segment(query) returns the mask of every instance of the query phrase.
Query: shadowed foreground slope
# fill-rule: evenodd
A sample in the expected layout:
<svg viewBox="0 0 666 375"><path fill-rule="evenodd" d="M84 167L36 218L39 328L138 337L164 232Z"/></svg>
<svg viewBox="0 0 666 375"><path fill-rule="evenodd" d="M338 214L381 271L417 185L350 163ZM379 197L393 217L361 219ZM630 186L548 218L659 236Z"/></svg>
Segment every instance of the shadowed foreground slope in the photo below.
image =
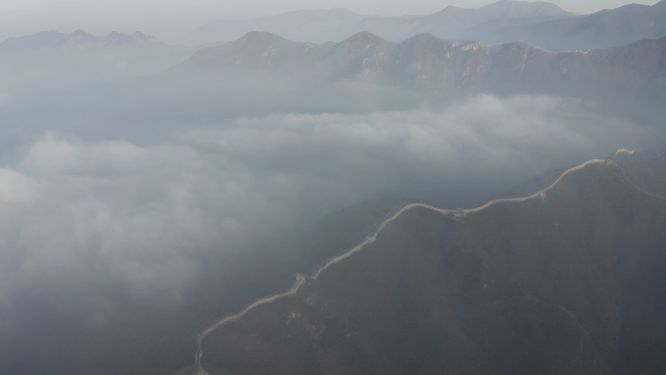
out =
<svg viewBox="0 0 666 375"><path fill-rule="evenodd" d="M564 374L662 373L666 368L662 354L666 349L666 154L652 155L619 151L614 160L596 161L567 174L545 193L523 201L498 202L480 210L439 212L427 207L410 208L381 228L374 242L322 272L316 280L304 276L302 286L292 295L254 308L238 319L218 327L203 340L202 368L211 374L466 374Z"/></svg>

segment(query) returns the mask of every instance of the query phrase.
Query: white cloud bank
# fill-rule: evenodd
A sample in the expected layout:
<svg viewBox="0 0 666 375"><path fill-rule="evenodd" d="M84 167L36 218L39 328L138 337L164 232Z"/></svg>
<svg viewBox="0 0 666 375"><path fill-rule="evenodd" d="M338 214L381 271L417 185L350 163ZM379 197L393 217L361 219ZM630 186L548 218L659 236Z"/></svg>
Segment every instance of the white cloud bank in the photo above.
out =
<svg viewBox="0 0 666 375"><path fill-rule="evenodd" d="M199 270L201 255L213 251L221 254L242 251L271 236L295 230L303 223L354 202L396 192L428 199L446 205L478 203L549 168L570 166L591 158L611 155L616 148L658 149L666 145L664 135L617 119L595 115L577 100L543 96L520 96L504 99L491 96L480 96L441 112L418 110L374 113L365 115L320 114L316 115L291 114L229 120L206 128L180 129L164 143L143 147L123 140L88 142L66 134L50 132L28 147L19 164L0 168L0 300L7 304L14 289L66 280L95 285L112 282L126 286L138 299L156 293L176 303L182 290Z"/></svg>

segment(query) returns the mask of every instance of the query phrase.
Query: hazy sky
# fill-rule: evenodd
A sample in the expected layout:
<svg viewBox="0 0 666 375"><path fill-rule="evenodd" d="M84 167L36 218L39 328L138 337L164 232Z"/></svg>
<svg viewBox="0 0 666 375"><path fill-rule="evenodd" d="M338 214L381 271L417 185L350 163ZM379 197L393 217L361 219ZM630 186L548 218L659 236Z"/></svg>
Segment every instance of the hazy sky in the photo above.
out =
<svg viewBox="0 0 666 375"><path fill-rule="evenodd" d="M228 1L206 0L112 0L84 0L74 1L52 0L1 0L0 5L0 40L13 36L18 36L53 29L63 32L69 32L79 29L83 29L93 34L104 35L113 30L130 33L139 30L156 36L164 40L176 37L213 19L242 19L274 15L282 12L305 9L344 7L361 14L395 15L432 13L451 5L462 7L478 7L492 3L495 0L447 0L436 2L425 0L290 0L280 1L260 0ZM581 13L589 13L605 8L613 8L632 2L628 0L559 0L554 2L566 10ZM651 4L657 0L648 1L637 0L636 3Z"/></svg>

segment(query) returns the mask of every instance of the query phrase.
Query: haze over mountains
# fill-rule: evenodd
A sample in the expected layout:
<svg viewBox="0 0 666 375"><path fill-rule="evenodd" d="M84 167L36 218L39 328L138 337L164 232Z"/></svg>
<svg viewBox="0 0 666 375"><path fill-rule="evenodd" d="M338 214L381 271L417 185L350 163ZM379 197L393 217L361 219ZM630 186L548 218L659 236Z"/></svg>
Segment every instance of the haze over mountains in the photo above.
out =
<svg viewBox="0 0 666 375"><path fill-rule="evenodd" d="M315 10L286 13L272 17L242 21L231 21L215 20L195 30L184 40L192 44L215 43L234 40L251 31L266 31L297 41L324 43L328 41L341 42L357 32L368 31L390 41L402 41L416 34L429 33L443 39L469 39L488 44L523 41L551 51L565 51L612 47L647 39L666 37L666 9L663 1L653 6L630 5L589 15L580 16L563 10L554 4L543 2L527 2L503 0L480 8L461 8L450 6L439 12L425 16L386 17L358 15L346 9Z"/></svg>
<svg viewBox="0 0 666 375"><path fill-rule="evenodd" d="M663 2L653 6L630 5L592 15L574 15L551 3L503 1L477 9L450 7L430 15L395 17L362 16L343 8L296 12L242 22L214 22L191 35L191 45L170 45L145 34L41 32L0 42L0 375L201 375L198 363L212 374L275 373L504 373L663 374L664 312L664 153L666 146L666 39L659 37ZM210 335L207 328L261 298L289 290L296 274L311 274L329 259L367 242L384 222L405 207L411 207L385 226L376 241L307 282L294 296ZM456 207L476 207L498 197L523 197L548 186L570 168L596 158L606 158L570 172L543 195L470 212ZM149 30L150 25L123 26L142 15L98 13L119 23L110 29ZM523 35L562 49L602 45L610 48L555 53L521 40ZM168 2L149 12L157 18L170 6ZM82 25L64 21L61 30L79 30ZM484 38L505 36L506 43L490 44ZM102 0L86 3L91 9L111 5ZM197 343L203 343L203 361L196 363Z"/></svg>
<svg viewBox="0 0 666 375"><path fill-rule="evenodd" d="M111 82L116 85L136 78L154 75L182 62L192 55L195 49L182 45L168 45L138 31L131 35L113 32L104 37L95 36L81 30L67 34L53 30L20 37L12 37L0 43L0 92L7 97L11 97L20 92L31 92L33 96L38 91L68 89L93 86Z"/></svg>
<svg viewBox="0 0 666 375"><path fill-rule="evenodd" d="M488 43L497 43L521 40L551 51L586 50L592 48L607 48L630 43L645 39L658 39L666 36L666 1L661 1L653 6L646 6L634 5L621 7L615 10L601 11L592 15L572 17L565 19L553 20L537 23L531 25L510 27L486 33L475 31L465 34L469 38L478 40Z"/></svg>
<svg viewBox="0 0 666 375"><path fill-rule="evenodd" d="M238 40L218 46L207 47L197 52L184 64L183 68L210 67L237 67L281 72L308 80L319 79L334 81L347 80L377 83L431 92L439 92L449 96L462 96L475 93L510 94L553 94L616 102L624 101L660 103L666 101L666 39L648 40L610 49L597 49L585 52L553 53L522 42L485 46L478 42L442 40L430 34L419 34L400 43L387 41L367 32L361 32L340 43L329 42L322 45L289 41L271 33L251 32Z"/></svg>
<svg viewBox="0 0 666 375"><path fill-rule="evenodd" d="M89 34L82 30L78 30L70 34L60 33L54 30L51 30L27 36L9 38L0 44L0 52L8 50L25 49L56 48L69 48L84 49L93 47L105 47L128 46L155 44L162 44L154 37L146 35L138 31L131 35L116 32L112 32L105 37L100 37Z"/></svg>
<svg viewBox="0 0 666 375"><path fill-rule="evenodd" d="M390 40L403 40L416 34L428 32L443 38L458 39L465 30L491 20L517 18L531 18L539 20L570 16L574 15L550 3L505 0L477 9L461 8L450 6L439 12L425 16L386 17L359 15L343 8L338 9L291 12L272 17L242 21L231 21L215 20L193 31L187 38L188 42L198 44L234 40L251 31L268 31L289 39L312 42L340 41L360 31L369 31Z"/></svg>

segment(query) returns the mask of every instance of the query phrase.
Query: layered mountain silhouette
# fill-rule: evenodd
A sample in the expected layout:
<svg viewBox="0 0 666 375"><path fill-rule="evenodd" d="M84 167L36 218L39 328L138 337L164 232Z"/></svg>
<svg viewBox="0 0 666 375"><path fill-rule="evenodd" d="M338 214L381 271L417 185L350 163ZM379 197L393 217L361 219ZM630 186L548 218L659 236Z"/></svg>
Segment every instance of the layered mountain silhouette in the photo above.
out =
<svg viewBox="0 0 666 375"><path fill-rule="evenodd" d="M83 49L114 46L133 46L142 45L163 44L154 37L146 35L138 31L131 35L117 32L112 32L105 37L96 36L89 34L82 30L78 30L70 34L62 33L52 30L26 36L9 38L0 44L0 51L13 50L40 49L52 48L73 49Z"/></svg>
<svg viewBox="0 0 666 375"><path fill-rule="evenodd" d="M444 39L459 39L464 38L466 30L490 21L512 20L519 19L525 22L535 22L553 19L567 18L575 15L563 10L554 4L545 2L529 2L504 0L479 8L462 8L450 6L439 12L422 17L415 18L373 17L365 20L361 23L359 31L368 31L388 39L398 41L408 38L416 34L429 33Z"/></svg>
<svg viewBox="0 0 666 375"><path fill-rule="evenodd" d="M499 19L530 18L534 22L558 18L574 16L551 3L503 0L480 8L462 8L450 6L439 12L424 16L408 16L386 17L362 15L356 14L345 8L309 10L284 13L276 16L242 21L233 21L215 20L195 30L186 37L187 43L198 44L234 40L251 31L265 31L281 35L290 39L313 42L340 41L360 31L369 31L390 40L402 40L420 33L431 33L439 37L453 39L461 37L464 31L487 21Z"/></svg>
<svg viewBox="0 0 666 375"><path fill-rule="evenodd" d="M242 21L231 21L215 20L195 30L187 36L186 41L193 44L216 43L234 40L251 31L264 31L274 33L293 40L311 42L341 41L358 32L367 31L388 40L400 41L422 33L429 33L444 39L472 39L488 44L522 41L554 52L614 47L646 39L658 39L666 36L666 2L662 1L652 6L637 4L630 4L614 9L606 9L590 15L577 15L563 10L554 4L545 2L531 2L503 0L480 8L462 8L450 6L439 12L424 16L409 16L387 17L360 15L343 8L324 10L309 10L284 13L276 16Z"/></svg>
<svg viewBox="0 0 666 375"><path fill-rule="evenodd" d="M140 32L129 35L113 31L105 37L100 37L79 30L69 34L48 31L26 36L10 38L0 44L0 79L3 83L3 91L12 95L22 92L33 94L42 90L69 89L110 84L115 86L122 82L142 77L155 75L181 63L191 56L195 49L182 45L168 45ZM31 80L26 77L36 77Z"/></svg>
<svg viewBox="0 0 666 375"><path fill-rule="evenodd" d="M662 1L652 6L631 4L612 10L605 10L591 15L574 17L569 18L522 25L515 25L504 28L479 28L467 31L463 36L491 44L515 41L524 41L552 51L586 50L592 48L604 48L622 45L646 39L658 39L666 36L666 1Z"/></svg>
<svg viewBox="0 0 666 375"><path fill-rule="evenodd" d="M356 25L370 16L356 14L345 8L334 8L330 9L307 10L283 13L276 16L239 21L214 20L194 30L186 36L185 41L191 44L201 44L219 42L224 42L237 39L250 31L266 31L282 35L295 40L314 41L343 40L358 31Z"/></svg>
<svg viewBox="0 0 666 375"><path fill-rule="evenodd" d="M615 48L559 53L553 53L523 42L487 46L475 41L452 41L440 39L430 34L421 34L399 43L387 41L371 33L361 32L340 43L329 42L322 45L290 41L273 34L262 32L251 32L238 40L221 45L205 48L194 54L183 66L189 69L229 66L273 71L311 80L356 80L432 92L453 96L475 93L516 94L547 94L568 95L599 100L661 102L666 101L666 39L643 41Z"/></svg>
<svg viewBox="0 0 666 375"><path fill-rule="evenodd" d="M619 150L613 159L594 160L564 173L553 185L525 199L496 201L476 210L440 210L432 206L412 204L384 224L377 233L354 252L328 263L312 276L301 276L296 287L287 293L226 320L202 337L201 367L209 374L476 374L657 374L666 371L666 241L666 153L657 155Z"/></svg>

